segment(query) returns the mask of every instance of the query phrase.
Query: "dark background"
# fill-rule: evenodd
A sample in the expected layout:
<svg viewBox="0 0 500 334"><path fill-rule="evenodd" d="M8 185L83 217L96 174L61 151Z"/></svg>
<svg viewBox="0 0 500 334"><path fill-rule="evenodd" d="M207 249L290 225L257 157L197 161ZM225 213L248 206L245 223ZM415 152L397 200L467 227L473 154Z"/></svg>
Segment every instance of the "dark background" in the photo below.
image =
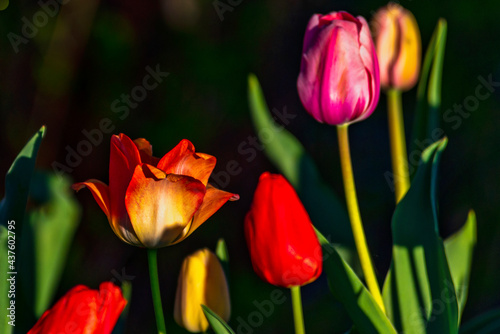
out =
<svg viewBox="0 0 500 334"><path fill-rule="evenodd" d="M173 307L177 277L183 257L202 247L214 248L218 237L226 238L230 253L231 287L233 307L231 325L237 330L239 317L246 320L257 309L253 301L268 300L273 287L259 280L252 270L242 227L259 175L265 170L276 171L261 151L252 161L238 152L238 145L255 134L251 123L247 100L247 76L251 71L259 77L270 108L286 109L297 116L287 127L304 145L316 161L323 177L342 198L343 193L335 128L317 123L303 110L295 88L299 68L303 35L309 16L342 9L369 19L385 1L353 1L243 0L220 19L211 0L118 1L70 0L59 13L45 24L15 52L8 36L22 35L23 17L30 22L41 7L36 2L14 1L0 15L0 136L2 151L0 174L5 174L14 157L31 135L44 123L48 131L39 152L38 167L51 170L55 161L66 165L67 147L74 150L85 137L82 131L96 129L103 118L110 118L116 134L122 132L133 138L145 137L153 144L155 155L161 156L184 138L190 139L198 150L218 157L215 174L225 170L228 161L236 160L244 171L232 177L223 189L240 194L242 200L227 204L185 242L159 251L161 289L169 332L184 332L173 321ZM450 141L443 158L439 194L442 237L448 236L462 225L470 208L476 209L478 223L478 244L475 253L468 301L463 320L500 305L500 255L499 198L500 136L496 134L500 124L500 95L496 91L457 125L453 122L443 122L442 127ZM479 76L500 81L500 61L497 17L500 9L499 1L406 1L400 3L413 12L419 23L424 51L439 17L448 20L448 38L444 65L442 112L475 94ZM145 250L128 246L115 237L101 211L87 190L77 195L83 207L83 214L58 291L58 297L80 282L95 288L101 281L114 279L113 270L135 277L127 333L153 333L154 323ZM381 94L380 105L370 118L350 128L354 168L362 214L369 243L379 275L383 277L389 266L391 246L390 221L394 206L392 193L383 175L391 169L387 128L385 95ZM303 289L306 326L310 333L342 332L345 328L345 316L327 293L326 279L322 278ZM158 68L171 74L122 120L111 106L112 102L142 83L147 67ZM65 173L75 181L95 178L108 182L109 132L74 169ZM291 333L293 325L288 291L287 298L254 333ZM408 139L412 129L415 95L415 88L403 96Z"/></svg>

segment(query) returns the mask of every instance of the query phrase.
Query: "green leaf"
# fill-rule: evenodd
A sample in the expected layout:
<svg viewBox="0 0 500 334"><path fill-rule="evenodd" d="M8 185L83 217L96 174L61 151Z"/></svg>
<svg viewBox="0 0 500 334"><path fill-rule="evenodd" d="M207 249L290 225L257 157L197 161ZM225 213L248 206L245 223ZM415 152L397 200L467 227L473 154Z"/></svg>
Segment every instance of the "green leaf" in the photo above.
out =
<svg viewBox="0 0 500 334"><path fill-rule="evenodd" d="M130 281L123 281L121 287L123 297L127 302L126 306L125 307L120 315L114 328L113 329L112 334L116 334L125 333L126 327L126 322L128 315L130 307L132 291L132 285Z"/></svg>
<svg viewBox="0 0 500 334"><path fill-rule="evenodd" d="M33 242L29 251L33 252L35 271L34 311L36 317L40 317L52 302L53 297L62 274L72 240L79 222L80 214L79 205L70 189L71 182L68 178L45 173L37 172L32 179L30 199L38 205L30 212L27 220Z"/></svg>
<svg viewBox="0 0 500 334"><path fill-rule="evenodd" d="M410 152L422 153L421 143L427 143L437 141L442 134L439 130L440 124L440 116L442 76L447 29L447 23L445 19L440 19L433 34L425 55L422 67L421 74L417 91L417 103Z"/></svg>
<svg viewBox="0 0 500 334"><path fill-rule="evenodd" d="M328 279L330 290L336 299L341 302L348 313L353 323L356 328L356 332L363 333L381 333L388 334L396 332L389 320L377 304L369 292L351 268L341 257L330 242L317 230L316 231L323 253L323 267Z"/></svg>
<svg viewBox="0 0 500 334"><path fill-rule="evenodd" d="M460 327L459 334L495 334L500 332L500 307L480 315L468 321L467 323Z"/></svg>
<svg viewBox="0 0 500 334"><path fill-rule="evenodd" d="M43 126L28 142L17 156L6 175L5 180L5 196L0 203L0 224L5 225L7 220L15 220L17 224L21 225L23 221L28 197L31 179L35 165L37 155L40 144L45 132L45 127ZM21 228L16 228L16 233L21 233Z"/></svg>
<svg viewBox="0 0 500 334"><path fill-rule="evenodd" d="M397 329L409 334L414 333L458 333L458 308L455 290L445 254L443 243L438 232L437 208L436 197L437 175L440 157L447 143L445 138L428 147L422 154L421 162L409 191L397 206L392 221L393 243L393 261L384 288L384 301L387 306L387 311Z"/></svg>
<svg viewBox="0 0 500 334"><path fill-rule="evenodd" d="M236 334L223 319L214 312L208 307L204 305L201 305L201 306L206 317L210 325L215 332L217 334Z"/></svg>
<svg viewBox="0 0 500 334"><path fill-rule="evenodd" d="M227 279L229 282L229 255L228 251L227 246L224 239L220 238L217 243L216 248L216 254L220 261Z"/></svg>
<svg viewBox="0 0 500 334"><path fill-rule="evenodd" d="M5 228L10 220L15 222L15 238L15 253L16 259L14 271L18 271L22 266L23 259L21 255L21 251L23 243L23 224L28 197L31 179L35 165L37 155L40 144L45 132L44 125L28 142L20 152L12 164L7 173L5 179L5 195L3 199L0 203L0 218L1 234L0 238L2 251L0 255L0 269L7 263L7 252L4 248L6 247L7 231ZM23 292L17 281L16 292L16 327L31 320L32 315L27 312L28 306L23 304L24 300ZM8 324L8 318L4 317L0 322L0 327L4 333L9 333L12 329ZM7 293L0 294L0 307L9 304ZM0 292L6 288L7 284L1 284ZM2 269L1 278L7 271Z"/></svg>
<svg viewBox="0 0 500 334"><path fill-rule="evenodd" d="M250 75L248 96L250 109L253 122L257 134L268 133L269 140L263 140L264 151L270 160L294 187L308 212L314 225L334 236L335 242L353 247L354 243L349 220L344 207L334 192L324 184L314 163L301 144L290 132L276 124L268 108L260 85L255 75Z"/></svg>
<svg viewBox="0 0 500 334"><path fill-rule="evenodd" d="M459 322L463 311L467 298L470 275L474 249L477 241L476 237L477 233L476 215L472 209L468 215L465 225L457 232L445 240L444 245L449 267L457 295L459 310Z"/></svg>

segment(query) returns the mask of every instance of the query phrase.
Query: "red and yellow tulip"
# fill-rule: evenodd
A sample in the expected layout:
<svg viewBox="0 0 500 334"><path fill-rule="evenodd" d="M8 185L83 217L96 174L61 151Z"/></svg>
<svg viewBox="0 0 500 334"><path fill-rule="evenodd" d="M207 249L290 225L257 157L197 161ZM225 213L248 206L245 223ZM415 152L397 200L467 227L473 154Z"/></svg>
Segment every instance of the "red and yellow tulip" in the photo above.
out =
<svg viewBox="0 0 500 334"><path fill-rule="evenodd" d="M210 155L196 152L192 143L185 139L160 159L153 156L151 143L142 138L132 141L127 135L121 134L112 136L111 143L109 173L109 186L98 180L93 179L74 184L73 189L78 190L88 187L94 198L106 215L113 231L123 241L131 245L149 248L158 248L174 244L184 240L229 200L237 200L239 195L216 189L207 182L216 163L216 158Z"/></svg>

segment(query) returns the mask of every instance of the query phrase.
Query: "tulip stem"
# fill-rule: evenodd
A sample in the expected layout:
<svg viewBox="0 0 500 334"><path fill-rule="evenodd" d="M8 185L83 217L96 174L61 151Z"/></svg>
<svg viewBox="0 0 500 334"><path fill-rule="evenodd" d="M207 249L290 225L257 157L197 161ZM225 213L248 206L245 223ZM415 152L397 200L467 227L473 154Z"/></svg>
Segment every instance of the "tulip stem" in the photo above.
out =
<svg viewBox="0 0 500 334"><path fill-rule="evenodd" d="M381 310L385 313L385 309L379 287L370 256L364 232L360 214L357 197L354 179L350 152L348 132L348 124L337 126L341 166L342 170L345 194L347 206L356 247L368 288Z"/></svg>
<svg viewBox="0 0 500 334"><path fill-rule="evenodd" d="M396 204L404 197L410 186L410 182L408 168L408 164L403 116L402 111L401 91L394 89L387 90L388 108L388 116L392 162L392 166L393 172Z"/></svg>
<svg viewBox="0 0 500 334"><path fill-rule="evenodd" d="M154 309L156 319L158 334L166 334L166 330L161 298L159 282L158 274L157 255L157 249L148 249L148 258L150 279L152 295L153 299Z"/></svg>
<svg viewBox="0 0 500 334"><path fill-rule="evenodd" d="M293 286L289 289L291 290L292 304L294 317L295 333L298 334L305 334L305 330L304 323L302 305L300 287L301 286Z"/></svg>

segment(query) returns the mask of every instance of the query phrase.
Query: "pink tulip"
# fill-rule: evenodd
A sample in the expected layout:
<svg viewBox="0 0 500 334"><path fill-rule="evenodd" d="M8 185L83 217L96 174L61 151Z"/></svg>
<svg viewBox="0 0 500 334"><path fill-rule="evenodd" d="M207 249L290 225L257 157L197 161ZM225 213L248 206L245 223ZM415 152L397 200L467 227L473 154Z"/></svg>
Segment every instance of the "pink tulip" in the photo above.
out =
<svg viewBox="0 0 500 334"><path fill-rule="evenodd" d="M356 18L347 12L333 12L326 15L314 14L310 20L306 30L304 41L301 68L297 84L300 98L306 110L319 122L334 125L339 125L356 122L365 119L371 115L377 105L380 93L379 67L375 49L368 24L364 18L360 16Z"/></svg>

